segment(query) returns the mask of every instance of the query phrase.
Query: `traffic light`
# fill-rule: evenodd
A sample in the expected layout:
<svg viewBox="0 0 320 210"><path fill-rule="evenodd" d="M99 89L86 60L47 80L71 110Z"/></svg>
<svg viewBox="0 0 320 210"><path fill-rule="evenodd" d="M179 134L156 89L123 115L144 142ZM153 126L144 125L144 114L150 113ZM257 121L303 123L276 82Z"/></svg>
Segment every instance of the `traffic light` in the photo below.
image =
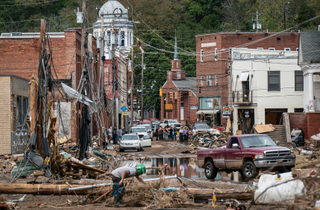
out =
<svg viewBox="0 0 320 210"><path fill-rule="evenodd" d="M201 93L201 86L199 86L199 93Z"/></svg>
<svg viewBox="0 0 320 210"><path fill-rule="evenodd" d="M178 96L179 92L175 92L175 99L178 99Z"/></svg>
<svg viewBox="0 0 320 210"><path fill-rule="evenodd" d="M191 88L190 86L189 95L191 98L192 94Z"/></svg>
<svg viewBox="0 0 320 210"><path fill-rule="evenodd" d="M162 96L162 88L160 88L159 93L160 96Z"/></svg>
<svg viewBox="0 0 320 210"><path fill-rule="evenodd" d="M180 93L180 98L184 97L183 96L183 93L181 91Z"/></svg>
<svg viewBox="0 0 320 210"><path fill-rule="evenodd" d="M170 98L173 99L173 94L174 93L170 92Z"/></svg>

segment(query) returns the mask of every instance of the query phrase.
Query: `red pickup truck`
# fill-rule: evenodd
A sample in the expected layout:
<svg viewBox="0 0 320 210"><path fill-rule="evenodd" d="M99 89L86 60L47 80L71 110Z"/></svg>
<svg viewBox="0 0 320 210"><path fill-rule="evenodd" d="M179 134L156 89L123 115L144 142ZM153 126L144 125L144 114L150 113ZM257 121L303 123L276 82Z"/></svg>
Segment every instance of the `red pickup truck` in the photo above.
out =
<svg viewBox="0 0 320 210"><path fill-rule="evenodd" d="M208 179L214 179L218 171L224 171L228 173L235 171L240 171L243 178L246 179L254 178L257 174L259 169L270 169L279 168L289 170L295 165L295 155L289 148L277 146L277 145L268 135L262 134L250 134L246 135L240 135L230 136L227 143L226 148L216 149L199 149L197 153L197 165L201 168L205 168L205 174Z"/></svg>

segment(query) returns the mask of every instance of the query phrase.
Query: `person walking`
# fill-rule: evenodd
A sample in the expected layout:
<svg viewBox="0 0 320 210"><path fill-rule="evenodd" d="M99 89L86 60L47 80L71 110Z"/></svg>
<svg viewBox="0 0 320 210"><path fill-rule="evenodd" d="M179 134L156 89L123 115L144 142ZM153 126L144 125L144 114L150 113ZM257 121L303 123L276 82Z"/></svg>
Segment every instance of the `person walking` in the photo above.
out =
<svg viewBox="0 0 320 210"><path fill-rule="evenodd" d="M179 138L180 142L183 142L183 128L181 125L179 132Z"/></svg>
<svg viewBox="0 0 320 210"><path fill-rule="evenodd" d="M165 128L164 133L165 137L165 141L169 140L168 139L168 133L169 135L168 130L168 128Z"/></svg>
<svg viewBox="0 0 320 210"><path fill-rule="evenodd" d="M183 140L184 142L187 141L187 130L186 125L183 130Z"/></svg>
<svg viewBox="0 0 320 210"><path fill-rule="evenodd" d="M117 131L115 127L112 133L113 137L113 144L117 144Z"/></svg>
<svg viewBox="0 0 320 210"><path fill-rule="evenodd" d="M173 140L175 140L176 142L177 129L175 125L173 128Z"/></svg>
<svg viewBox="0 0 320 210"><path fill-rule="evenodd" d="M159 128L160 127L156 126L155 133L155 140L158 140L159 134Z"/></svg>
<svg viewBox="0 0 320 210"><path fill-rule="evenodd" d="M193 141L198 133L198 131L195 126L192 131Z"/></svg>
<svg viewBox="0 0 320 210"><path fill-rule="evenodd" d="M142 164L138 164L134 167L120 167L116 169L111 172L111 176L113 183L112 195L114 196L114 206L119 207L123 207L126 205L121 204L124 193L125 188L124 187L124 183L123 183L126 178L135 177L136 177L138 181L144 184L149 185L141 179L140 175L147 172L146 171L146 167Z"/></svg>
<svg viewBox="0 0 320 210"><path fill-rule="evenodd" d="M170 125L169 130L169 139L172 140L173 140L173 129Z"/></svg>
<svg viewBox="0 0 320 210"><path fill-rule="evenodd" d="M163 139L163 130L161 126L159 129L159 134L160 136L159 135L161 142Z"/></svg>
<svg viewBox="0 0 320 210"><path fill-rule="evenodd" d="M122 139L123 134L122 129L119 128L118 133L117 131L118 139L120 142Z"/></svg>

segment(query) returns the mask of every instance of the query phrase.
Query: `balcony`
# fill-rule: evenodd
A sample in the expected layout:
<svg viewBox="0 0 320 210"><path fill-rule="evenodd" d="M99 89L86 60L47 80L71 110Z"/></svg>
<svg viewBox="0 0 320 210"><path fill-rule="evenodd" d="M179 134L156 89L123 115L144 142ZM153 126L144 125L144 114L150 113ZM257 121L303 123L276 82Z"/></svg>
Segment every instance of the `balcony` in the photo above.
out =
<svg viewBox="0 0 320 210"><path fill-rule="evenodd" d="M253 96L252 92L254 91L233 91L233 103L235 104L244 105L248 105L252 103L253 103L253 99L252 94Z"/></svg>

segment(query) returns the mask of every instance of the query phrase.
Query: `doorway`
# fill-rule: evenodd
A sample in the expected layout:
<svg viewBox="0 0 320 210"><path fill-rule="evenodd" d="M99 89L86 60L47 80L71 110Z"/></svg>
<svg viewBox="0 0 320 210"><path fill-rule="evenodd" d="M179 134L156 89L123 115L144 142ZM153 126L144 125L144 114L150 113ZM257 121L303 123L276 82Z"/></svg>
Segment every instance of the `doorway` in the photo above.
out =
<svg viewBox="0 0 320 210"><path fill-rule="evenodd" d="M238 130L241 130L242 132L242 134L249 134L253 133L253 127L255 123L254 120L254 109L239 109L238 112Z"/></svg>
<svg viewBox="0 0 320 210"><path fill-rule="evenodd" d="M287 112L287 109L265 109L265 124L269 124L278 125L282 124L282 114Z"/></svg>

